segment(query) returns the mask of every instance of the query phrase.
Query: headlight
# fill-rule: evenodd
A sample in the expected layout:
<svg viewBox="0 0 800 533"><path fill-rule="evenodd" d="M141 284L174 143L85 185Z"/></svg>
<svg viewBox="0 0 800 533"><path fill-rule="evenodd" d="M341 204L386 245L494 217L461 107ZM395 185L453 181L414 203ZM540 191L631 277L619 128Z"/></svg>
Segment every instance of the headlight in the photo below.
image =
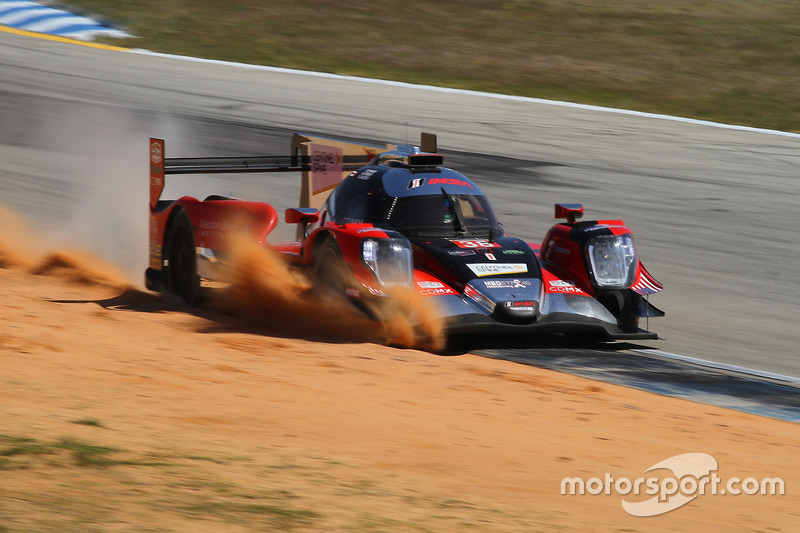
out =
<svg viewBox="0 0 800 533"><path fill-rule="evenodd" d="M404 238L389 238L387 239L364 239L361 244L361 253L363 262L375 275L379 283L384 287L411 287L413 276L412 252L409 242Z"/></svg>
<svg viewBox="0 0 800 533"><path fill-rule="evenodd" d="M592 237L588 242L587 253L597 287L617 289L629 288L633 284L636 267L636 253L631 234L609 235Z"/></svg>

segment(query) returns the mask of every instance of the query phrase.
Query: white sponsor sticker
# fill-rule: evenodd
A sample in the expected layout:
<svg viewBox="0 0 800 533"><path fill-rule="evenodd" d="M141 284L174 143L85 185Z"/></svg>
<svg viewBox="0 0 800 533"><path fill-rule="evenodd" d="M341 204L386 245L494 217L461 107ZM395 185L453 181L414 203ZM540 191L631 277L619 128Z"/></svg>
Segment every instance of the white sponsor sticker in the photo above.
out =
<svg viewBox="0 0 800 533"><path fill-rule="evenodd" d="M479 277L485 276L518 273L527 273L528 269L527 264L523 263L480 263L476 264L468 264L467 266Z"/></svg>
<svg viewBox="0 0 800 533"><path fill-rule="evenodd" d="M564 280L553 280L549 282L549 283L551 287L573 287L577 284L575 282Z"/></svg>
<svg viewBox="0 0 800 533"><path fill-rule="evenodd" d="M163 154L161 146L159 142L151 142L151 162L156 165L160 164L163 158Z"/></svg>
<svg viewBox="0 0 800 533"><path fill-rule="evenodd" d="M490 289L507 288L523 288L531 285L531 282L527 280L521 280L515 279L513 280L486 280L483 282L486 288Z"/></svg>
<svg viewBox="0 0 800 533"><path fill-rule="evenodd" d="M419 281L421 282L417 282L418 286L422 289L435 289L444 288L444 284L439 282L423 281Z"/></svg>

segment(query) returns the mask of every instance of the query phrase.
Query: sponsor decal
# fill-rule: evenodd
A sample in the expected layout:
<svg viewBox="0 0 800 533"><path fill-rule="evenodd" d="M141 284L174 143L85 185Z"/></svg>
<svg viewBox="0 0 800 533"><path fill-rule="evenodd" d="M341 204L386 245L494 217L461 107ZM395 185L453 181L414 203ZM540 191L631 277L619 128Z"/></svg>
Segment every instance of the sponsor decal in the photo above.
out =
<svg viewBox="0 0 800 533"><path fill-rule="evenodd" d="M151 161L154 165L158 165L162 162L163 158L163 153L159 142L151 142Z"/></svg>
<svg viewBox="0 0 800 533"><path fill-rule="evenodd" d="M418 178L410 181L407 188L410 189L418 188L423 186L425 182L425 178Z"/></svg>
<svg viewBox="0 0 800 533"><path fill-rule="evenodd" d="M331 188L340 182L342 178L343 166L343 152L341 148L327 146L316 144L311 144L311 159L312 193L316 194L325 190Z"/></svg>
<svg viewBox="0 0 800 533"><path fill-rule="evenodd" d="M575 282L567 280L553 280L549 282L549 292L561 293L568 294L586 294L580 288L576 286Z"/></svg>
<svg viewBox="0 0 800 533"><path fill-rule="evenodd" d="M201 229L212 229L210 230L219 229L221 225L221 224L222 223L214 221L210 221L203 219L199 222L198 227Z"/></svg>
<svg viewBox="0 0 800 533"><path fill-rule="evenodd" d="M576 287L551 287L549 292L553 293L576 294L585 294L580 288Z"/></svg>
<svg viewBox="0 0 800 533"><path fill-rule="evenodd" d="M467 181L450 178L432 178L427 181L429 185L439 184L444 185L451 185L464 186L469 188L473 188L471 184Z"/></svg>
<svg viewBox="0 0 800 533"><path fill-rule="evenodd" d="M417 284L420 288L425 289L433 289L444 288L445 286L444 284L440 282L422 281L421 282L417 282Z"/></svg>
<svg viewBox="0 0 800 533"><path fill-rule="evenodd" d="M449 250L448 253L453 256L459 256L461 257L466 256L475 255L478 253L474 250L468 249L459 249L457 250Z"/></svg>
<svg viewBox="0 0 800 533"><path fill-rule="evenodd" d="M527 280L521 280L515 279L513 280L484 280L483 282L486 288L490 289L509 288L523 288L531 285L531 282Z"/></svg>
<svg viewBox="0 0 800 533"><path fill-rule="evenodd" d="M496 257L494 254L490 253L485 253L485 257L490 260L492 261L496 261Z"/></svg>
<svg viewBox="0 0 800 533"><path fill-rule="evenodd" d="M456 291L448 287L441 288L423 289L419 291L420 294L426 296L432 296L453 295L457 295Z"/></svg>
<svg viewBox="0 0 800 533"><path fill-rule="evenodd" d="M378 228L370 227L372 228L363 228L358 230L356 234L360 234L370 232L384 232L385 230Z"/></svg>
<svg viewBox="0 0 800 533"><path fill-rule="evenodd" d="M531 301L516 301L514 302L505 302L504 305L507 308L520 311L533 311L537 302Z"/></svg>
<svg viewBox="0 0 800 533"><path fill-rule="evenodd" d="M584 232L594 232L606 229L628 229L624 227L626 226L622 226L614 224L596 224L596 225L583 229Z"/></svg>
<svg viewBox="0 0 800 533"><path fill-rule="evenodd" d="M504 254L511 255L524 255L526 251L514 249L510 249L508 250L502 250L503 255Z"/></svg>
<svg viewBox="0 0 800 533"><path fill-rule="evenodd" d="M378 170L372 169L367 169L359 173L356 174L357 179L367 180L373 176L377 171Z"/></svg>
<svg viewBox="0 0 800 533"><path fill-rule="evenodd" d="M472 249L485 248L501 248L501 244L493 243L484 239L476 239L472 240L451 240L451 242L460 248Z"/></svg>
<svg viewBox="0 0 800 533"><path fill-rule="evenodd" d="M506 263L490 264L482 263L474 264L466 264L473 272L476 275L480 277L484 276L510 274L517 273L528 273L528 266L524 263Z"/></svg>
<svg viewBox="0 0 800 533"><path fill-rule="evenodd" d="M249 226L230 222L226 220L220 221L201 219L198 224L198 235L203 238L228 238L235 232L245 232L249 230Z"/></svg>

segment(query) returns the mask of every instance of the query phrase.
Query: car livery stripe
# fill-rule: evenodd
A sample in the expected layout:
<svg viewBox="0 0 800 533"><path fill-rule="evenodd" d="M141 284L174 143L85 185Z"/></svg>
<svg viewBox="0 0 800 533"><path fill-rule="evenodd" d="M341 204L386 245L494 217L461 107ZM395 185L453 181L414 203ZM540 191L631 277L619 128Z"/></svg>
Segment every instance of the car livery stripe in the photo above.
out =
<svg viewBox="0 0 800 533"><path fill-rule="evenodd" d="M641 265L639 276L636 282L631 286L631 290L640 295L647 295L657 293L663 289L663 285L649 274L649 272Z"/></svg>

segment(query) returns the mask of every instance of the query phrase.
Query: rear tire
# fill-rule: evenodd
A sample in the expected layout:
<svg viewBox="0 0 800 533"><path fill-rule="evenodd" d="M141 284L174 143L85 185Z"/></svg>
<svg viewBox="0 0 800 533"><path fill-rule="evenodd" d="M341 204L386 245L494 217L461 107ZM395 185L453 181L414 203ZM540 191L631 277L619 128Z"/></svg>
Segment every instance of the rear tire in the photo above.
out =
<svg viewBox="0 0 800 533"><path fill-rule="evenodd" d="M165 268L165 275L169 292L179 298L187 305L194 305L198 302L199 286L199 277L197 273L197 259L192 227L189 216L184 210L176 215L172 223L166 248L167 264Z"/></svg>

